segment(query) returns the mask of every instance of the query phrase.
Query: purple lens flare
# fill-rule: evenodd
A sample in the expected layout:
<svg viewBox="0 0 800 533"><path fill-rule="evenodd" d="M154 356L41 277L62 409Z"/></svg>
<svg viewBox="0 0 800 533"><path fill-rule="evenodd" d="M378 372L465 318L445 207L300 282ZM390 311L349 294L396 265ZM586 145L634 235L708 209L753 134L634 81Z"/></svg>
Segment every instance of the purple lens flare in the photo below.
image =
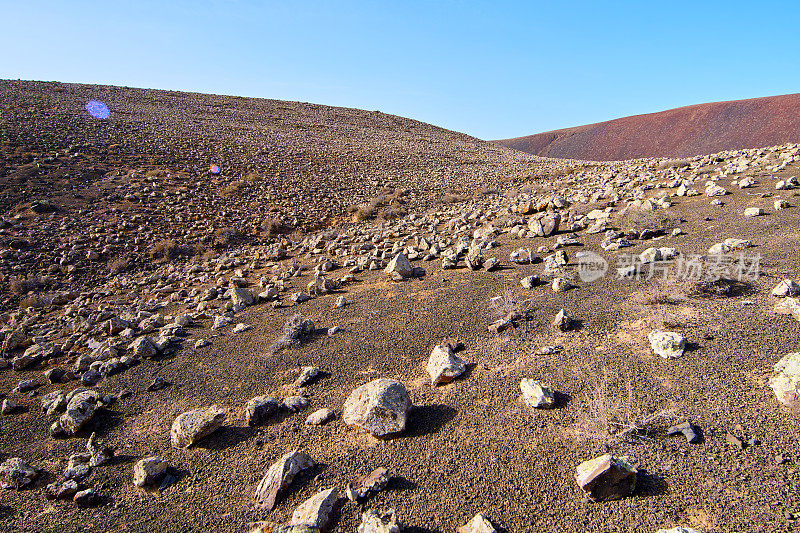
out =
<svg viewBox="0 0 800 533"><path fill-rule="evenodd" d="M111 113L109 109L106 104L100 101L92 100L87 103L85 107L88 113L95 118L102 119L108 119Z"/></svg>
<svg viewBox="0 0 800 533"><path fill-rule="evenodd" d="M220 174L221 170L219 166L215 164L212 164L209 169L210 173L216 175Z"/></svg>

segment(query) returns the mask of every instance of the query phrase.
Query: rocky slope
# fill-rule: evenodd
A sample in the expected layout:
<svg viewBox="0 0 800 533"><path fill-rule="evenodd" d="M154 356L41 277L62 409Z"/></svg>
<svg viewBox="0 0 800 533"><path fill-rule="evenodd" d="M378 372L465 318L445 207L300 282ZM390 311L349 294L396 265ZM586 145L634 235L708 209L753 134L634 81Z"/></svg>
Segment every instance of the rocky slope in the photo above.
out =
<svg viewBox="0 0 800 533"><path fill-rule="evenodd" d="M788 142L800 142L800 93L779 96L694 105L653 113L626 117L604 122L497 141L501 145L525 152L545 157L611 161L650 157L684 157L730 150L776 145Z"/></svg>
<svg viewBox="0 0 800 533"><path fill-rule="evenodd" d="M679 159L602 163L517 159L502 149L479 166L457 143L427 156L423 135L405 153L441 176L496 167L497 182L470 175L446 199L438 190L424 199L391 192L375 211L395 206L394 216L341 211L321 229L299 226L284 234L240 231L261 224L258 195L244 186L230 195L199 161L175 170L132 153L113 155L100 139L88 149L24 146L4 121L4 203L0 233L0 487L0 526L7 531L400 531L655 531L681 526L704 532L791 531L800 515L797 399L800 322L800 258L797 254L800 150L796 144ZM307 134L298 141L324 155L327 138ZM22 131L58 131L54 124L23 124ZM287 180L285 197L305 194ZM455 135L428 127L430 136Z"/></svg>

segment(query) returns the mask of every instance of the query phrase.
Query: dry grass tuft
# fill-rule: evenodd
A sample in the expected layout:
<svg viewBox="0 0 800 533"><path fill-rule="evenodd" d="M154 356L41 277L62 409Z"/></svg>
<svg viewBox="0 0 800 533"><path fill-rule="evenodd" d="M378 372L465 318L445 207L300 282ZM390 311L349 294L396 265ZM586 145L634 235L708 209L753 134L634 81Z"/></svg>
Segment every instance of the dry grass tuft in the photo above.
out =
<svg viewBox="0 0 800 533"><path fill-rule="evenodd" d="M577 434L585 438L597 441L606 446L619 443L629 438L646 436L648 432L653 430L657 423L677 419L677 409L672 407L650 413L644 413L637 405L633 390L632 382L628 380L623 382L618 375L612 372L606 367L599 372L588 376L589 387L583 398L582 410L577 423Z"/></svg>

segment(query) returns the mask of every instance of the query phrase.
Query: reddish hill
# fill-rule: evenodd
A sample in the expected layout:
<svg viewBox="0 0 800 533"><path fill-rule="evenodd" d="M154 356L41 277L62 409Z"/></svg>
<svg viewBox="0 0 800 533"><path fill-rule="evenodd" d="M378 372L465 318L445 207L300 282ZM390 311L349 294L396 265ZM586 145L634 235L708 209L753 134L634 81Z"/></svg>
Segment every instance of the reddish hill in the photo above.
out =
<svg viewBox="0 0 800 533"><path fill-rule="evenodd" d="M604 122L498 141L501 145L540 156L589 160L620 160L647 157L679 157L714 153L731 149L753 148L800 141L800 93L778 96L694 105L655 113L631 116Z"/></svg>

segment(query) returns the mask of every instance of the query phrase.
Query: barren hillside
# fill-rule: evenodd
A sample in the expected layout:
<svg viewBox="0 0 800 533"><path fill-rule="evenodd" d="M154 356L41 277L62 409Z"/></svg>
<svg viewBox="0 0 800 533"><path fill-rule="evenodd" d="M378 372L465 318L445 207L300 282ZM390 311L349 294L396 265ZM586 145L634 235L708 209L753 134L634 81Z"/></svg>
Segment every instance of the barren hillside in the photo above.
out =
<svg viewBox="0 0 800 533"><path fill-rule="evenodd" d="M604 122L497 141L500 144L521 151L545 157L607 161L654 157L682 157L731 150L776 145L788 142L800 142L800 93L780 96L702 104L678 108L655 113L631 116Z"/></svg>

